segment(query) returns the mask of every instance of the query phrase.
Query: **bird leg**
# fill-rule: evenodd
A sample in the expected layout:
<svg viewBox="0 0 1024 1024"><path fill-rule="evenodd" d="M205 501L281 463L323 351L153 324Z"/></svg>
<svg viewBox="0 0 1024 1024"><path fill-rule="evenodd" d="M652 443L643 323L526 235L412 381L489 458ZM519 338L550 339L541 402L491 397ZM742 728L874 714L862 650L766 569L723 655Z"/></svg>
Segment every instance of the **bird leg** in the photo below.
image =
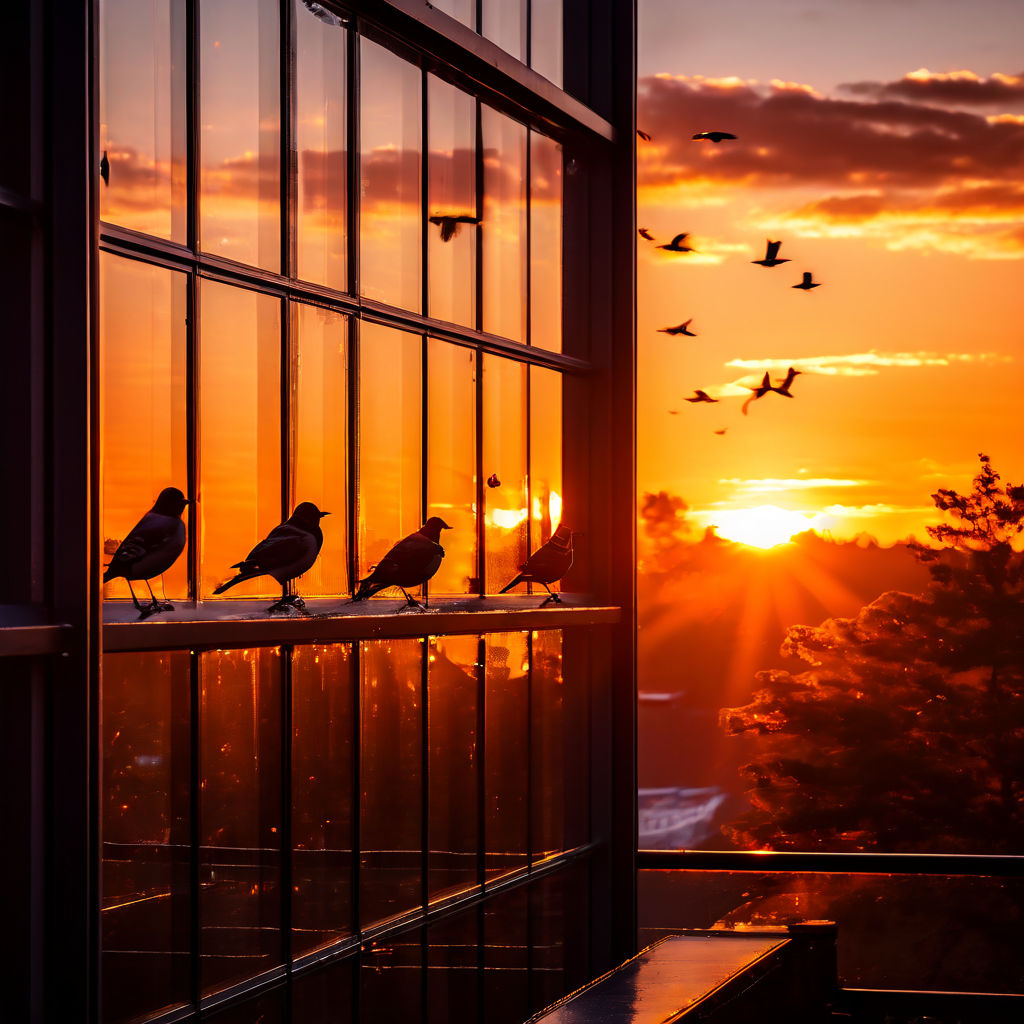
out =
<svg viewBox="0 0 1024 1024"><path fill-rule="evenodd" d="M152 607L144 607L139 601L135 594L130 582L126 577L126 582L129 588L135 608L140 612L140 619L147 617L153 611Z"/></svg>
<svg viewBox="0 0 1024 1024"><path fill-rule="evenodd" d="M407 605L401 610L405 610L405 608L412 607L418 608L421 610L427 610L407 592L404 587L399 587L406 599Z"/></svg>
<svg viewBox="0 0 1024 1024"><path fill-rule="evenodd" d="M168 600L166 596L164 577L163 577L162 573L160 577L162 597L162 608L167 611L174 610L174 606Z"/></svg>
<svg viewBox="0 0 1024 1024"><path fill-rule="evenodd" d="M268 612L283 611L290 607L294 608L301 611L305 609L305 603L303 599L294 592L293 581L289 580L282 587L282 597L267 609Z"/></svg>
<svg viewBox="0 0 1024 1024"><path fill-rule="evenodd" d="M559 604L563 603L560 597L556 592L552 592L546 583L542 583L549 595L542 603L539 607L544 607L550 602L554 602Z"/></svg>
<svg viewBox="0 0 1024 1024"><path fill-rule="evenodd" d="M150 582L147 578L146 584L151 596L151 603L148 607L147 612L151 614L167 610L173 610L173 606L166 602L161 603L156 597Z"/></svg>

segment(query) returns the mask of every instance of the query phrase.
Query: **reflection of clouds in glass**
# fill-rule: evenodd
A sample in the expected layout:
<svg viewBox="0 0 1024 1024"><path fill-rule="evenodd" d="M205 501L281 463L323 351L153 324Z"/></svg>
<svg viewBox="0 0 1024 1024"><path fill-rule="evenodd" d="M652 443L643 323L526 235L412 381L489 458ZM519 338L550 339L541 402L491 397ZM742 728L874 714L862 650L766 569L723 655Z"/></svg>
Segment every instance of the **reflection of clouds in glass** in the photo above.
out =
<svg viewBox="0 0 1024 1024"><path fill-rule="evenodd" d="M971 353L939 353L926 351L912 352L881 352L873 350L868 352L793 358L776 357L753 359L731 359L724 365L742 368L760 369L792 366L803 371L833 376L872 376L879 374L879 368L901 368L944 367L967 364L1000 364L1014 362L1013 356L991 352Z"/></svg>

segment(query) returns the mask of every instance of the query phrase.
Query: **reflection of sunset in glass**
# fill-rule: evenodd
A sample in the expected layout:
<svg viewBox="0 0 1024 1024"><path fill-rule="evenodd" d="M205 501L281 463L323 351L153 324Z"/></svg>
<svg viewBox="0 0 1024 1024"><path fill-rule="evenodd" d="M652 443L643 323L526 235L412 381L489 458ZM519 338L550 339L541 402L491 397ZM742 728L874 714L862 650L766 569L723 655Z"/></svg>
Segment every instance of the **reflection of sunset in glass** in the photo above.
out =
<svg viewBox="0 0 1024 1024"><path fill-rule="evenodd" d="M810 522L806 516L798 512L786 510L773 505L763 505L749 509L735 509L714 513L710 519L720 537L758 548L769 548L786 543L796 534L809 528Z"/></svg>

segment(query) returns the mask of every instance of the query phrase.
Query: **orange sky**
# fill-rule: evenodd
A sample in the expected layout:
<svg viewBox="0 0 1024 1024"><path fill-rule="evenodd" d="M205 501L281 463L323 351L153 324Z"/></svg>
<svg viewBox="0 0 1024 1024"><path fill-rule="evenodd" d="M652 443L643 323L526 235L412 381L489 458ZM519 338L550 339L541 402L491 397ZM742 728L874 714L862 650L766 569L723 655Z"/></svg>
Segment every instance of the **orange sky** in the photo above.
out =
<svg viewBox="0 0 1024 1024"><path fill-rule="evenodd" d="M851 21L833 4L808 2L763 30L757 48L736 39L737 15L756 6L728 2L688 13L650 0L641 4L641 73L638 123L654 140L638 143L638 223L655 236L655 243L639 239L639 491L668 490L685 498L699 522L714 523L720 511L769 504L805 513L813 527L843 537L866 531L885 543L923 532L934 511L929 495L940 486L968 487L984 450L1006 480L1024 478L1024 454L1018 415L1024 383L1020 295L1024 246L1024 76L979 10L932 3L929 25L915 33L906 2L884 12L893 30L875 53L866 40L878 38L878 20ZM791 365L803 371L793 384L793 400L770 393L741 413L748 390L767 371L780 380ZM750 263L763 257L766 238L783 240L780 256L792 261L769 270ZM654 247L685 230L696 254L672 254ZM735 132L736 142L693 142L692 133L712 129ZM691 318L696 339L657 333ZM808 293L791 288L806 269L823 285ZM720 399L719 404L687 404L697 387ZM882 8L861 1L843 7L875 12ZM676 27L673 47L661 41Z"/></svg>

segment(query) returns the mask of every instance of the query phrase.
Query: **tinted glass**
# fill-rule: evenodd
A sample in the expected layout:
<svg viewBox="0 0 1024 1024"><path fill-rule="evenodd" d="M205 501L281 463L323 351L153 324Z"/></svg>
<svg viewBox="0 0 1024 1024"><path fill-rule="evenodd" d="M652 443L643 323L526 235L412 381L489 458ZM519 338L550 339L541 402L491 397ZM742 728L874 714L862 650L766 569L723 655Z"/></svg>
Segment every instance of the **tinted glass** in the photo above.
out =
<svg viewBox="0 0 1024 1024"><path fill-rule="evenodd" d="M577 777L576 763L585 761L587 754L587 733L580 728L582 708L576 706L562 673L562 651L561 634L556 631L533 632L531 643L531 775L532 853L535 858L547 856L567 848L566 820L579 816L582 793L567 783Z"/></svg>
<svg viewBox="0 0 1024 1024"><path fill-rule="evenodd" d="M427 431L427 517L439 516L453 529L442 533L442 544L446 553L438 572L429 583L430 593L444 595L478 592L477 578L476 477L476 354L474 350L428 338Z"/></svg>
<svg viewBox="0 0 1024 1024"><path fill-rule="evenodd" d="M428 225L428 313L432 317L472 327L476 327L476 255L478 230L475 222L478 218L476 188L476 102L472 97L435 77L428 75Z"/></svg>
<svg viewBox="0 0 1024 1024"><path fill-rule="evenodd" d="M530 344L554 351L562 351L562 172L563 168L562 147L545 136L531 131L530 194Z"/></svg>
<svg viewBox="0 0 1024 1024"><path fill-rule="evenodd" d="M201 285L202 309L200 340L200 391L201 595L209 598L215 586L235 576L232 568L281 521L281 427L280 396L281 344L280 301L273 297L206 280ZM280 587L270 576L263 576L228 590L228 598L278 595Z"/></svg>
<svg viewBox="0 0 1024 1024"><path fill-rule="evenodd" d="M422 138L421 70L364 37L360 41L361 110L360 115L361 175L360 250L360 289L365 296L409 310L421 310L421 162Z"/></svg>
<svg viewBox="0 0 1024 1024"><path fill-rule="evenodd" d="M439 923L427 929L427 1021L431 1024L448 1024L457 1020L469 1024L476 1020L480 992L479 975L479 933L478 914L474 911Z"/></svg>
<svg viewBox="0 0 1024 1024"><path fill-rule="evenodd" d="M422 410L422 339L416 335L362 322L360 326L359 483L359 575L363 578L397 541L422 526ZM384 597L400 597L400 592L387 590Z"/></svg>
<svg viewBox="0 0 1024 1024"><path fill-rule="evenodd" d="M422 640L366 641L360 644L361 697L360 920L362 926L413 909L422 903L421 850L422 838Z"/></svg>
<svg viewBox="0 0 1024 1024"><path fill-rule="evenodd" d="M483 107L481 120L484 167L484 187L482 228L483 264L483 330L517 341L526 341L527 296L526 193L527 132L525 127L488 107Z"/></svg>
<svg viewBox="0 0 1024 1024"><path fill-rule="evenodd" d="M182 274L100 253L101 424L104 563L109 561L117 548L152 505L162 489L173 486L188 494L188 477L186 399L186 277ZM169 599L187 598L187 553L183 552L163 575L163 586ZM122 577L104 585L104 599L131 597L128 584ZM131 584L143 605L151 599L144 583ZM160 594L160 579L153 580L153 586Z"/></svg>
<svg viewBox="0 0 1024 1024"><path fill-rule="evenodd" d="M294 428L290 509L302 501L310 501L331 514L319 521L325 540L314 566L302 577L302 592L307 595L340 595L349 593L347 529L349 438L348 401L348 318L324 308L295 303L292 307L295 353L293 368L294 404Z"/></svg>
<svg viewBox="0 0 1024 1024"><path fill-rule="evenodd" d="M282 799L281 788L281 678L279 653L275 648L210 652L202 655L200 666L200 927L201 987L205 993L249 977L281 962L280 907Z"/></svg>
<svg viewBox="0 0 1024 1024"><path fill-rule="evenodd" d="M360 960L359 1024L420 1024L423 1020L423 984L422 931L413 931L390 940L370 941L364 945Z"/></svg>
<svg viewBox="0 0 1024 1024"><path fill-rule="evenodd" d="M347 290L347 159L347 52L348 34L335 16L321 7L317 16L303 0L295 0L296 75L295 96L295 142L297 153L297 197L296 224L298 277L340 290Z"/></svg>
<svg viewBox="0 0 1024 1024"><path fill-rule="evenodd" d="M351 647L341 644L326 646L296 646L292 658L292 923L292 954L298 955L336 940L353 929L352 906L355 698Z"/></svg>
<svg viewBox="0 0 1024 1024"><path fill-rule="evenodd" d="M353 1019L353 994L357 961L353 958L333 965L327 968L295 978L291 986L292 1006L291 1020L297 1024L349 1024Z"/></svg>
<svg viewBox="0 0 1024 1024"><path fill-rule="evenodd" d="M100 219L182 243L186 242L186 108L185 11L182 4L167 0L138 3L131 0L104 0L100 5L100 154L106 154L109 170L99 187Z"/></svg>
<svg viewBox="0 0 1024 1024"><path fill-rule="evenodd" d="M561 86L563 77L563 0L531 0L531 44L530 63L532 68L556 85Z"/></svg>
<svg viewBox="0 0 1024 1024"><path fill-rule="evenodd" d="M483 939L483 994L484 1008L483 1019L490 1024L521 1024L529 1015L528 889L524 885L502 894L484 903Z"/></svg>
<svg viewBox="0 0 1024 1024"><path fill-rule="evenodd" d="M560 373L532 366L529 371L530 385L530 545L534 551L548 540L560 524L562 516L562 377ZM552 590L559 590L559 583L550 584ZM536 586L537 591L543 591L542 587Z"/></svg>
<svg viewBox="0 0 1024 1024"><path fill-rule="evenodd" d="M203 250L273 271L281 268L280 199L280 92L279 5L277 0L202 0L200 7L200 95L201 145L200 230Z"/></svg>
<svg viewBox="0 0 1024 1024"><path fill-rule="evenodd" d="M478 670L479 642L477 636L456 636L430 639L428 658L429 815L428 824L428 889L430 900L473 886L478 881L479 819L479 747L478 724L479 698Z"/></svg>
<svg viewBox="0 0 1024 1024"><path fill-rule="evenodd" d="M437 0L432 6L450 15L463 24L471 28L476 29L476 0Z"/></svg>
<svg viewBox="0 0 1024 1024"><path fill-rule="evenodd" d="M190 697L188 652L111 654L104 657L102 727L102 802L103 848L102 873L102 943L103 1021L125 1022L188 1001L190 995L189 806L189 719Z"/></svg>
<svg viewBox="0 0 1024 1024"><path fill-rule="evenodd" d="M527 0L481 0L482 34L517 59L526 62L527 17Z"/></svg>
<svg viewBox="0 0 1024 1024"><path fill-rule="evenodd" d="M526 365L496 356L483 355L483 461L485 514L486 588L489 593L496 592L513 579L527 556L528 530L527 484Z"/></svg>

